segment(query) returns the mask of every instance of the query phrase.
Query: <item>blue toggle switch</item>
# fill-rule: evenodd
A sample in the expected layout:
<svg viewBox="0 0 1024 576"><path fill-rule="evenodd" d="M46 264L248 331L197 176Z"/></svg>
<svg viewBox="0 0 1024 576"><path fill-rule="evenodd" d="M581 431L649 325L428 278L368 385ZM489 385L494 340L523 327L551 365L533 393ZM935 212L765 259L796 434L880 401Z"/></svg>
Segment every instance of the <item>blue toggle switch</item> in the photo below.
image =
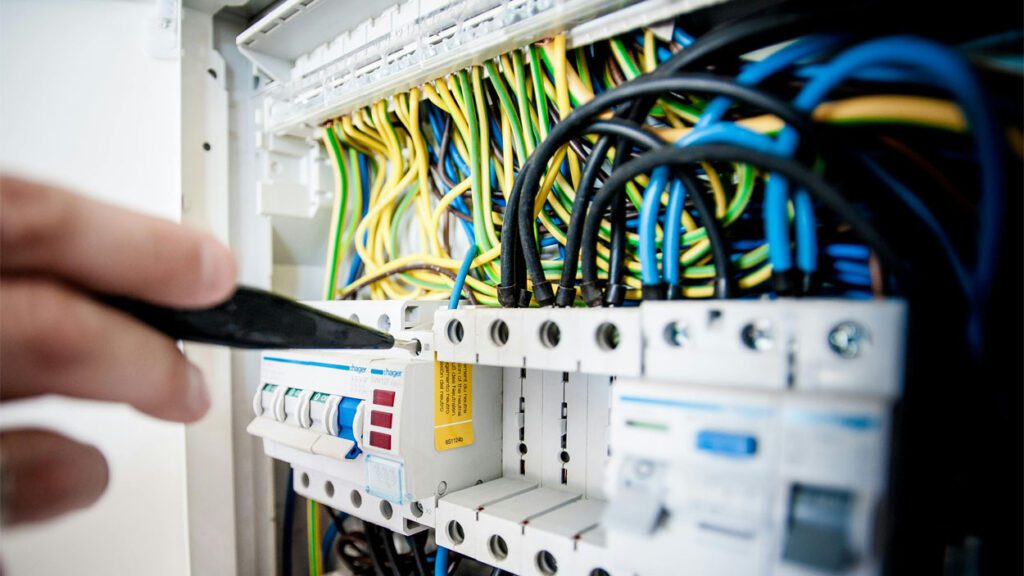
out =
<svg viewBox="0 0 1024 576"><path fill-rule="evenodd" d="M352 441L354 445L346 455L345 459L354 459L360 455L363 451L358 447L354 432L354 422L357 412L358 407L362 400L357 398L342 397L338 411L339 437Z"/></svg>

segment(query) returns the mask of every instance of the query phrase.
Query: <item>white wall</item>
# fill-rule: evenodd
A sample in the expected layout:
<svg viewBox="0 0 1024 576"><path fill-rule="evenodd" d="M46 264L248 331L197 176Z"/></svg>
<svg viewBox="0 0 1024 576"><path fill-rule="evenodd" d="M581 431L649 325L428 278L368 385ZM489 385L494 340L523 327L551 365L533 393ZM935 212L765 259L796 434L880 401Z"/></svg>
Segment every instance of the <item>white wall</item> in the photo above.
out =
<svg viewBox="0 0 1024 576"><path fill-rule="evenodd" d="M181 216L180 103L181 84L178 61L153 59L146 52L147 30L153 19L152 3L105 0L1 0L0 5L0 167L60 183L105 200L175 220ZM111 466L110 487L97 506L55 522L26 529L5 530L0 540L0 559L8 576L39 574L115 574L180 575L189 573L186 503L185 432L181 425L160 422L123 407L53 399L0 408L0 427L24 424L51 426L102 448Z"/></svg>

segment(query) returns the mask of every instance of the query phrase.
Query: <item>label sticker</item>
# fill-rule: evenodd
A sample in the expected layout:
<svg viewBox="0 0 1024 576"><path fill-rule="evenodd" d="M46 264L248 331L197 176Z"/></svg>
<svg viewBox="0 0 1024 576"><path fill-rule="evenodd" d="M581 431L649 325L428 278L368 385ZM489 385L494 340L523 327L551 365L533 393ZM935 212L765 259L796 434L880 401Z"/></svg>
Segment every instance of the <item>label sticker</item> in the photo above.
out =
<svg viewBox="0 0 1024 576"><path fill-rule="evenodd" d="M470 445L474 442L472 419L472 405L473 367L469 364L435 361L434 370L435 422L434 426L435 448L438 452Z"/></svg>

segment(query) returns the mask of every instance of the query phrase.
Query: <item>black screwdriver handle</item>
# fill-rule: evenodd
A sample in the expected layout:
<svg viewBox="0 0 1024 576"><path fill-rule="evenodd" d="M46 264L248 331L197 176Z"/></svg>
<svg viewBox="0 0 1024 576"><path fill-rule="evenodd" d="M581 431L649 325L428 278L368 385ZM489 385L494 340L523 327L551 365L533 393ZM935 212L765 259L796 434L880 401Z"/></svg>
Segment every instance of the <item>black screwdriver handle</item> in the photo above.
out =
<svg viewBox="0 0 1024 576"><path fill-rule="evenodd" d="M103 302L128 314L174 339L253 349L388 349L394 347L394 338L389 334L349 320L337 317L287 298L259 289L241 286L237 289L233 296L221 304L206 309L178 309L156 305L124 297L102 297Z"/></svg>

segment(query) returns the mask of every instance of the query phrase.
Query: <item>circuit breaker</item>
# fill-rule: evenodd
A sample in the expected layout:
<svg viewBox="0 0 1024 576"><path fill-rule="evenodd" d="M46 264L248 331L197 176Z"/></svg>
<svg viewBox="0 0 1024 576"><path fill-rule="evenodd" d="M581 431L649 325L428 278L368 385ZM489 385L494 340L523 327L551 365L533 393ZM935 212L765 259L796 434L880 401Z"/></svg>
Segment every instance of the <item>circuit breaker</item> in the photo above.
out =
<svg viewBox="0 0 1024 576"><path fill-rule="evenodd" d="M501 370L496 368L437 362L398 350L382 353L277 351L264 353L261 362L261 384L252 402L255 415L247 430L263 438L267 455L291 463L296 472L295 491L338 509L408 535L431 525L437 497L501 476ZM427 312L415 304L382 307L375 317L393 312L397 326L403 321L412 321L410 307L418 314ZM355 309L367 314L366 306L327 304L323 308L348 317ZM443 405L454 406L451 416L458 420L437 423L449 415L437 416ZM403 332L415 335L416 329Z"/></svg>
<svg viewBox="0 0 1024 576"><path fill-rule="evenodd" d="M250 432L263 437L267 454L292 464L297 493L405 535L433 527L439 544L515 574L589 574L598 569L614 574L676 574L678 569L672 549L703 574L876 574L880 562L874 540L884 507L891 407L901 390L901 344L906 308L898 301L844 305L823 301L724 304L662 304L631 310L553 314L468 307L455 313L439 309L409 327L395 320L393 334L422 340L425 352L265 352ZM456 422L473 440L453 448L445 444L450 385L458 380L471 388L471 408ZM355 313L402 318L413 302L316 304L343 317ZM611 329L636 363L622 362L623 376L594 357ZM722 362L725 352L779 367L777 371L704 371L705 362ZM655 340L703 352L699 357L678 353L672 375L648 376L648 372L668 369ZM835 333L857 325L862 338L856 351L837 346ZM543 323L560 331L557 344L544 336ZM687 341L665 338L685 324ZM766 331L756 344L748 333L755 324ZM532 345L548 353L531 357Z"/></svg>

